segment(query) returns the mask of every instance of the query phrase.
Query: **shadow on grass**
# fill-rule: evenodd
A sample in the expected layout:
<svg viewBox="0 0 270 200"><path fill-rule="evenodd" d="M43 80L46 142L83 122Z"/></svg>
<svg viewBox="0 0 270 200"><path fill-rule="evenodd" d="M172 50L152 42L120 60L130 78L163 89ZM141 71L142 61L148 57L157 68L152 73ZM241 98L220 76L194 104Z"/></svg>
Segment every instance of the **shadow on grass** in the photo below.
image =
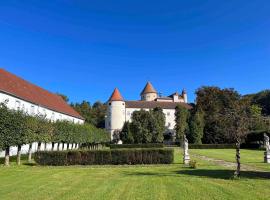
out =
<svg viewBox="0 0 270 200"><path fill-rule="evenodd" d="M188 169L186 170L181 170L168 173L148 172L126 172L125 175L136 176L155 176L159 177L166 176L171 176L184 175L200 177L211 178L228 180L233 178L234 172L234 170L226 169ZM241 174L241 178L258 179L270 179L270 172L266 172L248 171L242 171Z"/></svg>

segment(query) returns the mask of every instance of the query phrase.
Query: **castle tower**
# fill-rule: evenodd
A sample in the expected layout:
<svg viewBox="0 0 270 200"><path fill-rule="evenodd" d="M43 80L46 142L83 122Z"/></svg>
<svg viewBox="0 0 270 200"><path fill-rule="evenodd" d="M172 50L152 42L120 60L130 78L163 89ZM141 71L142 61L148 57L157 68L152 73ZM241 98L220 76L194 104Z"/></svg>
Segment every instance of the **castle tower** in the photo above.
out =
<svg viewBox="0 0 270 200"><path fill-rule="evenodd" d="M140 95L141 95L141 100L146 101L154 101L158 96L157 92L154 88L150 82L147 82L147 83Z"/></svg>
<svg viewBox="0 0 270 200"><path fill-rule="evenodd" d="M125 121L125 102L118 89L116 88L115 88L112 94L107 103L108 107L107 110L107 114L105 122L106 129L110 132L111 136L111 139L113 139L113 135L115 131L120 130L121 130Z"/></svg>
<svg viewBox="0 0 270 200"><path fill-rule="evenodd" d="M184 88L182 91L182 96L184 100L184 103L188 103L187 94L186 90Z"/></svg>

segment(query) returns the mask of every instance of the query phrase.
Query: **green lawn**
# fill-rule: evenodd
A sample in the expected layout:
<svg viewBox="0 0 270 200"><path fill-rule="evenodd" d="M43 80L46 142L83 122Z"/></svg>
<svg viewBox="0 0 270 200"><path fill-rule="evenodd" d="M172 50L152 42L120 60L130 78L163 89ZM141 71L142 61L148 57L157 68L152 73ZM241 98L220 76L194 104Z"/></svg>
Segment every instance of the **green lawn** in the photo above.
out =
<svg viewBox="0 0 270 200"><path fill-rule="evenodd" d="M241 152L241 163L261 169L270 171L270 164L264 163L264 151L242 149ZM221 159L226 161L235 162L235 150L233 149L191 149L190 152L193 153L197 154L202 155L213 158Z"/></svg>
<svg viewBox="0 0 270 200"><path fill-rule="evenodd" d="M199 164L198 169L191 169L184 167L181 163L182 158L181 153L178 148L175 153L175 164L167 165L135 166L90 166L86 167L82 166L66 167L44 167L24 165L18 167L13 165L10 167L0 167L0 199L6 200L11 199L42 200L53 199L61 200L78 199L121 199L125 200L130 199L215 199L270 199L270 187L269 174L264 172L243 172L243 177L239 180L235 180L231 179L233 171L223 167L215 165L205 161L198 160Z"/></svg>

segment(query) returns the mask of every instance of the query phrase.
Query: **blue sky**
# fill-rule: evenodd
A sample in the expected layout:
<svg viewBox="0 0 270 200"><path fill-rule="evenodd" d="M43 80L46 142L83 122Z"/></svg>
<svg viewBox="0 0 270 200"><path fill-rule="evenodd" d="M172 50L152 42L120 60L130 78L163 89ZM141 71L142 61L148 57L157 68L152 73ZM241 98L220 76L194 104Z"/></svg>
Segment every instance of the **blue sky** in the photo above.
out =
<svg viewBox="0 0 270 200"><path fill-rule="evenodd" d="M156 89L166 95L186 87L191 102L195 99L194 91L202 85L213 85L221 87L232 87L244 94L256 92L270 87L270 1L266 0L249 1L245 0L186 0L164 1L150 0L122 1L116 0L78 1L13 1L0 1L0 67L1 67L53 92L60 92L68 95L72 103L87 100L93 102L97 100L106 101L115 87L119 88L125 99L138 99L141 91L148 80L152 82Z"/></svg>

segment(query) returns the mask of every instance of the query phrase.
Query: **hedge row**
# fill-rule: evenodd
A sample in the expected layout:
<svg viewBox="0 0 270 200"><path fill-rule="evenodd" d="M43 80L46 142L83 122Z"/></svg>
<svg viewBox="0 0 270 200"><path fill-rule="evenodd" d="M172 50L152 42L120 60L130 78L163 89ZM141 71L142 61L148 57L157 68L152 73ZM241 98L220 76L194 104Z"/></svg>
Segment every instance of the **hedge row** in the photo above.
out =
<svg viewBox="0 0 270 200"><path fill-rule="evenodd" d="M114 149L127 148L163 148L164 146L164 144L162 143L148 143L144 144L111 144L109 145L110 149Z"/></svg>
<svg viewBox="0 0 270 200"><path fill-rule="evenodd" d="M124 164L134 165L135 164L168 164L173 163L173 149L150 148L146 149L119 149L105 150L71 151L44 151L35 153L34 157L37 164L42 165L62 166L69 165L106 165L111 164L115 165Z"/></svg>
<svg viewBox="0 0 270 200"><path fill-rule="evenodd" d="M192 149L234 149L235 147L235 145L233 144L189 144L189 148Z"/></svg>

